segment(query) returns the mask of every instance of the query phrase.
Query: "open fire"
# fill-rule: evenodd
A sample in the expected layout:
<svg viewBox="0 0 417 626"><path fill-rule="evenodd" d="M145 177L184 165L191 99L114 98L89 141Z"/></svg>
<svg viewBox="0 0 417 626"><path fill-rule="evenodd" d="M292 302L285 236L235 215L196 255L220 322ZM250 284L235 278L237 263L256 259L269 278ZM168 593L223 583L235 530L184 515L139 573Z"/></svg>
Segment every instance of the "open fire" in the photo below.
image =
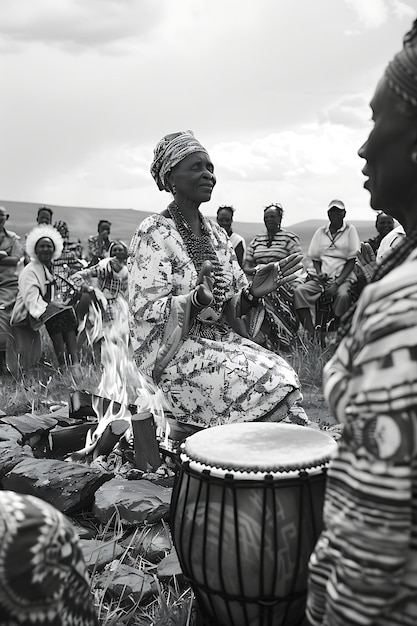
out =
<svg viewBox="0 0 417 626"><path fill-rule="evenodd" d="M92 396L92 407L98 419L97 427L88 431L84 447L71 455L72 460L80 460L105 454L109 454L115 445L124 437L129 447L134 447L137 465L145 470L148 463L154 470L160 463L155 428L157 424L159 437L165 432L165 447L168 449L169 425L164 415L164 399L161 391L149 380L139 372L133 360L129 342L128 315L128 303L120 297L118 304L118 314L112 325L100 331L100 319L94 319L95 315L101 318L101 312L99 306L89 323L88 339L93 342L101 333L101 357L102 375L96 395ZM145 455L147 460L136 458ZM106 397L110 402L105 402Z"/></svg>

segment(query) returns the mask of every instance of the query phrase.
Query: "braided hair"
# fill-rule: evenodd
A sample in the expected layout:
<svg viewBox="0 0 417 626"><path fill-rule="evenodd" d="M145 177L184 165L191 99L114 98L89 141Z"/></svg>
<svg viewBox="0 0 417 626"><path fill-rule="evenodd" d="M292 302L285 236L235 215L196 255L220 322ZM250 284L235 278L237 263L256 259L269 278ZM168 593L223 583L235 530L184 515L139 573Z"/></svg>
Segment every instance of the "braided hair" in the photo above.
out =
<svg viewBox="0 0 417 626"><path fill-rule="evenodd" d="M393 248L392 250L383 261L376 269L371 279L370 283L376 282L382 279L394 269L403 263L417 246L417 229L406 236L401 243ZM336 340L336 345L349 332L354 314L357 306L357 301L355 301L341 319Z"/></svg>

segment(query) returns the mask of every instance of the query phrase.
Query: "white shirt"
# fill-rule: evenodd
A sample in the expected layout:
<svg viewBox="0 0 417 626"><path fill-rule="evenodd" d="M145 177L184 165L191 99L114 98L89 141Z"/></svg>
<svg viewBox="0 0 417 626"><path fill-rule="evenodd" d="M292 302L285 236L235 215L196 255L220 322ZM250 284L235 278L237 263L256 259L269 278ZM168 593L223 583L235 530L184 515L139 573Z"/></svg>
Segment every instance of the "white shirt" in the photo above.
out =
<svg viewBox="0 0 417 626"><path fill-rule="evenodd" d="M322 262L321 271L327 274L331 278L335 278L339 276L348 260L355 258L360 248L360 240L355 226L346 223L334 234L330 233L329 225L321 227L314 233L308 251L308 258Z"/></svg>
<svg viewBox="0 0 417 626"><path fill-rule="evenodd" d="M384 260L394 247L398 245L404 238L406 234L402 226L400 225L391 231L381 240L380 245L377 251L376 260L378 266Z"/></svg>

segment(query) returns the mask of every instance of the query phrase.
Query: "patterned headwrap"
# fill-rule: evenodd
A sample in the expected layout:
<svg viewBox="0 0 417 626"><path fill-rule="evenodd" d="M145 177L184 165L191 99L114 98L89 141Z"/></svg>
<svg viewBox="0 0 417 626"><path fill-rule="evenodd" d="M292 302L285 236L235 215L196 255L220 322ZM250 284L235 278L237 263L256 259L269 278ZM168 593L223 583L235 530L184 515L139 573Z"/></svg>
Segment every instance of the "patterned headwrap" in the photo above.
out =
<svg viewBox="0 0 417 626"><path fill-rule="evenodd" d="M207 151L195 138L192 131L189 130L165 135L158 143L154 150L154 158L150 168L151 174L158 186L159 190L171 191L168 183L166 180L166 176L171 169L186 157L195 152L203 152L208 155Z"/></svg>
<svg viewBox="0 0 417 626"><path fill-rule="evenodd" d="M117 245L122 246L127 256L128 252L128 248L126 244L122 241L120 240L116 240L118 241L114 241L110 244L108 252L109 256L109 257L113 256L113 251L115 246Z"/></svg>
<svg viewBox="0 0 417 626"><path fill-rule="evenodd" d="M412 29L405 36L403 42L403 48L394 58L389 64L385 72L385 77L390 88L401 98L413 106L417 108L417 20L415 20Z"/></svg>

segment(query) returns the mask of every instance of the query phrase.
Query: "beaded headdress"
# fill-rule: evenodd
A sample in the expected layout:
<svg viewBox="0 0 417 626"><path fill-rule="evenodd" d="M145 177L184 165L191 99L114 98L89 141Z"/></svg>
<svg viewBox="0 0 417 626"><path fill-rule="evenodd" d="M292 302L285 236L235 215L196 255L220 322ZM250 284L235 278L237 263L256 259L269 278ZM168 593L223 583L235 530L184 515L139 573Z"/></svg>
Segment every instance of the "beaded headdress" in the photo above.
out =
<svg viewBox="0 0 417 626"><path fill-rule="evenodd" d="M52 257L53 262L61 256L63 248L63 240L57 229L50 225L42 224L32 229L28 235L26 240L25 247L27 255L32 259L36 258L36 254L35 252L36 246L40 239L45 238L49 239L53 242L54 250Z"/></svg>

